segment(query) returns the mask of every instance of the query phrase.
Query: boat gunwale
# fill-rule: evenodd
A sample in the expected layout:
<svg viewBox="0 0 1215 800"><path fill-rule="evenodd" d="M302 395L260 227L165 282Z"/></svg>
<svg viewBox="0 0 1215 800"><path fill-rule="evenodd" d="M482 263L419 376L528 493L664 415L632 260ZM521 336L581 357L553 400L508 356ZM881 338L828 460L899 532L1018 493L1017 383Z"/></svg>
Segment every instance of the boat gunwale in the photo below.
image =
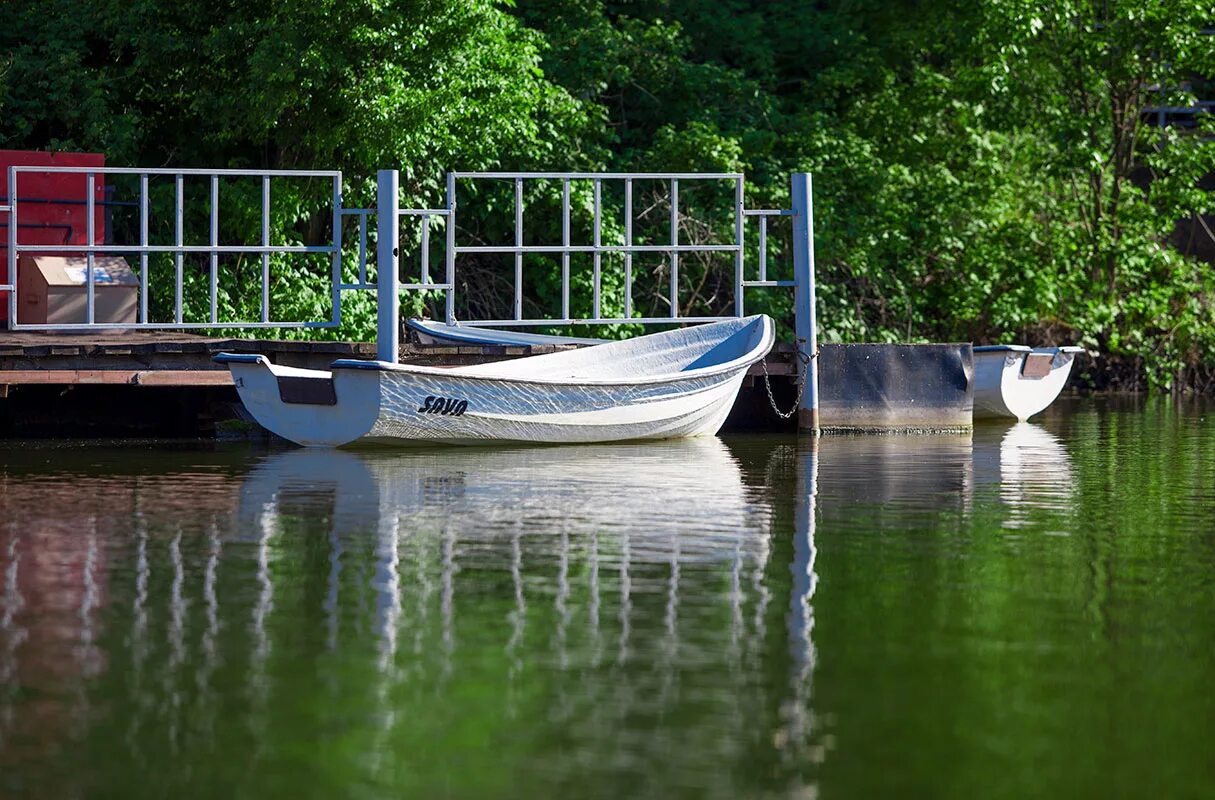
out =
<svg viewBox="0 0 1215 800"><path fill-rule="evenodd" d="M1084 352L1084 348L1077 346L1056 346L1035 348L1024 345L979 345L971 347L974 353L1012 353L1025 354L1037 352L1069 353L1075 354Z"/></svg>
<svg viewBox="0 0 1215 800"><path fill-rule="evenodd" d="M981 345L972 347L973 353L1027 353L1032 351L1031 347L1024 345Z"/></svg>

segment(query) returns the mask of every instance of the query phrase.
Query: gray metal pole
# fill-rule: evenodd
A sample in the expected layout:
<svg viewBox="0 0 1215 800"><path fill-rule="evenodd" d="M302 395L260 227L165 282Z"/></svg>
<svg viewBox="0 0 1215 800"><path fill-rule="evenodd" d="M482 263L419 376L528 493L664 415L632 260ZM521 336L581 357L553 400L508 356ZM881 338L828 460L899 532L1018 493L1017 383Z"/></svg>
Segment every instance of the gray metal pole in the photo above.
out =
<svg viewBox="0 0 1215 800"><path fill-rule="evenodd" d="M7 251L8 267L7 283L14 288L7 293L8 313L7 318L9 327L14 329L18 326L17 279L17 232L18 228L17 213L17 204L16 169L13 165L8 168L8 203L9 207L8 222L8 247Z"/></svg>
<svg viewBox="0 0 1215 800"><path fill-rule="evenodd" d="M445 322L449 325L455 324L455 298L456 216L456 174L449 171L447 175L446 196L446 207L447 211L446 230L445 277L447 287L445 291Z"/></svg>
<svg viewBox="0 0 1215 800"><path fill-rule="evenodd" d="M397 170L379 170L377 176L377 360L396 364L398 360L399 330L398 260L399 256L399 175Z"/></svg>
<svg viewBox="0 0 1215 800"><path fill-rule="evenodd" d="M799 366L806 384L798 413L798 426L801 431L819 432L817 339L812 180L810 173L793 173L791 180L794 272L795 288L795 333L798 348L804 363Z"/></svg>

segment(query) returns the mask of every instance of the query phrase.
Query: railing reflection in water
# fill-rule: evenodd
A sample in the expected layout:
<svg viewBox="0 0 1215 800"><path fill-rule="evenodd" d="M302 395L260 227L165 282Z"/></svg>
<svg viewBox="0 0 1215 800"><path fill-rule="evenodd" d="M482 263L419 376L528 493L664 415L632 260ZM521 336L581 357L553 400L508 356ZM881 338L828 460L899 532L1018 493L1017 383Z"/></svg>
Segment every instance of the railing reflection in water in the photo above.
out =
<svg viewBox="0 0 1215 800"><path fill-rule="evenodd" d="M816 527L858 509L897 506L967 516L977 493L994 486L1011 519L1034 503L1057 503L1071 471L1066 449L1042 428L1019 426L969 437L845 438L732 450L717 440L623 446L355 453L300 450L268 455L247 472L112 476L107 503L65 509L31 527L7 523L0 538L0 752L18 758L43 758L55 742L82 736L101 713L115 716L132 763L146 768L233 736L229 724L239 721L253 762L267 756L304 705L355 703L372 721L361 767L389 786L401 778L400 751L411 727L435 730L424 714L466 714L469 685L488 687L482 699L512 725L560 732L574 756L564 763L549 758L543 768L571 786L594 758L602 771L674 760L689 765L745 764L760 746L803 777L828 755L826 724L815 712L813 678L820 655L815 639L819 564ZM123 706L102 711L89 698L99 679L119 694ZM783 682L770 683L773 643L784 627ZM35 708L22 690L42 682L51 689L46 708ZM319 698L298 698L300 686L319 692Z"/></svg>

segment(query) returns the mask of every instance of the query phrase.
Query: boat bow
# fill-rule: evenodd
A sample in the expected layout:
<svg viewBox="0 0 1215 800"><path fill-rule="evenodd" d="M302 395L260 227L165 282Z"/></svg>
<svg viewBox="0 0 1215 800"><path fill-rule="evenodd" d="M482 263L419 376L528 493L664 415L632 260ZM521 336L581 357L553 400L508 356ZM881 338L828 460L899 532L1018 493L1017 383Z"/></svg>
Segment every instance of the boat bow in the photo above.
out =
<svg viewBox="0 0 1215 800"><path fill-rule="evenodd" d="M376 374L351 370L331 371L301 369L273 364L262 355L219 353L214 360L228 366L242 403L259 424L278 435L305 446L338 446L356 441L365 435L375 423L379 408L379 382Z"/></svg>

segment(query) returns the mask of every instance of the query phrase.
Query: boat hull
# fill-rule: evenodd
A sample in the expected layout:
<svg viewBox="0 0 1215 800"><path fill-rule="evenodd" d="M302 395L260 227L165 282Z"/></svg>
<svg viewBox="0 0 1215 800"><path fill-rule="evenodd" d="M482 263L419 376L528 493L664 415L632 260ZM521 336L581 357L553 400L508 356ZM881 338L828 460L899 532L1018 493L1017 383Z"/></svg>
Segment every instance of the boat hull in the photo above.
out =
<svg viewBox="0 0 1215 800"><path fill-rule="evenodd" d="M1033 349L1022 346L974 347L974 420L1002 419L1024 421L1048 407L1058 396L1066 384L1076 355L1083 350L1077 347L1039 348Z"/></svg>
<svg viewBox="0 0 1215 800"><path fill-rule="evenodd" d="M672 438L716 434L732 406L745 371L735 374L649 385L566 386L556 390L550 385L444 376L427 376L386 372L380 374L380 406L378 418L362 440L387 443L401 440L469 444L497 441L552 443L580 443ZM451 400L457 404L447 413Z"/></svg>

